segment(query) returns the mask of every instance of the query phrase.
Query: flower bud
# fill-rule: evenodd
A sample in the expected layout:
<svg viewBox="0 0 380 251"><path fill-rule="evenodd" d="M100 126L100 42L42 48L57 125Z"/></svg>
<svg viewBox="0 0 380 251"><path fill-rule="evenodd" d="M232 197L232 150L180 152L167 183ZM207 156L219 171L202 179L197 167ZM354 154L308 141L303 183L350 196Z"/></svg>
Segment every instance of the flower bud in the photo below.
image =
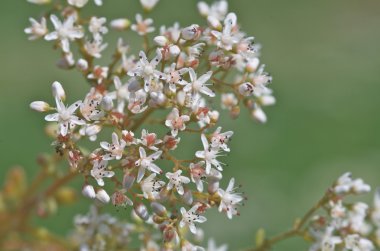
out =
<svg viewBox="0 0 380 251"><path fill-rule="evenodd" d="M211 26L213 29L220 30L222 29L222 26L220 22L216 17L212 16L208 16L207 19L207 21L210 27Z"/></svg>
<svg viewBox="0 0 380 251"><path fill-rule="evenodd" d="M258 58L251 58L253 59L249 59L246 65L246 70L251 73L256 71L258 67L260 62Z"/></svg>
<svg viewBox="0 0 380 251"><path fill-rule="evenodd" d="M131 23L128 19L124 18L119 18L121 19L115 19L110 22L110 27L116 30L121 31L128 29Z"/></svg>
<svg viewBox="0 0 380 251"><path fill-rule="evenodd" d="M157 37L153 37L155 38L153 39L156 44L162 47L166 45L168 43L168 39L164 36L155 36Z"/></svg>
<svg viewBox="0 0 380 251"><path fill-rule="evenodd" d="M57 81L55 81L52 85L52 92L53 96L58 98L62 100L65 100L66 97L65 92L61 84Z"/></svg>
<svg viewBox="0 0 380 251"><path fill-rule="evenodd" d="M260 123L266 123L267 119L267 117L263 110L260 108L256 108L252 110L252 115L255 120Z"/></svg>
<svg viewBox="0 0 380 251"><path fill-rule="evenodd" d="M209 12L209 6L206 4L208 3L206 3L202 1L203 2L198 2L197 7L199 12L201 16L206 17L208 16Z"/></svg>
<svg viewBox="0 0 380 251"><path fill-rule="evenodd" d="M30 108L36 111L41 112L45 112L49 110L50 108L49 104L45 102L41 101L35 101L30 104Z"/></svg>
<svg viewBox="0 0 380 251"><path fill-rule="evenodd" d="M109 203L110 199L110 197L105 190L101 189L99 190L98 190L96 194L96 198L101 202L107 204L105 203Z"/></svg>
<svg viewBox="0 0 380 251"><path fill-rule="evenodd" d="M160 0L140 0L140 2L145 11L151 11L155 6L158 2Z"/></svg>
<svg viewBox="0 0 380 251"><path fill-rule="evenodd" d="M181 52L179 47L176 45L172 45L171 47L170 45L169 51L170 55L174 57L178 56L180 53Z"/></svg>
<svg viewBox="0 0 380 251"><path fill-rule="evenodd" d="M182 198L183 202L188 205L191 205L193 202L193 198L191 190L187 190L184 194Z"/></svg>
<svg viewBox="0 0 380 251"><path fill-rule="evenodd" d="M217 181L212 181L214 182L209 182L208 187L208 192L209 194L213 194L216 193L219 187L219 182Z"/></svg>
<svg viewBox="0 0 380 251"><path fill-rule="evenodd" d="M83 7L87 4L88 0L68 0L68 2L69 4L78 8L82 8Z"/></svg>
<svg viewBox="0 0 380 251"><path fill-rule="evenodd" d="M218 121L219 117L219 112L216 110L209 112L210 118L212 121L212 122L216 123Z"/></svg>
<svg viewBox="0 0 380 251"><path fill-rule="evenodd" d="M93 136L97 134L101 131L102 127L100 125L92 124L94 125L90 125L86 127L85 131L86 135L91 136Z"/></svg>
<svg viewBox="0 0 380 251"><path fill-rule="evenodd" d="M241 84L238 88L240 94L244 96L251 96L253 94L253 90L254 88L252 84L248 82Z"/></svg>
<svg viewBox="0 0 380 251"><path fill-rule="evenodd" d="M135 180L135 176L133 176L128 173L126 173L123 178L123 183L122 183L124 188L128 190L129 189L131 188Z"/></svg>
<svg viewBox="0 0 380 251"><path fill-rule="evenodd" d="M183 28L181 32L182 38L186 40L194 40L199 38L201 33L200 27L198 25L194 24L193 25Z"/></svg>
<svg viewBox="0 0 380 251"><path fill-rule="evenodd" d="M106 111L111 111L113 108L113 102L111 98L112 97L110 97L106 95L107 96L104 96L101 102L101 106L103 110L104 109Z"/></svg>
<svg viewBox="0 0 380 251"><path fill-rule="evenodd" d="M170 225L169 225L165 227L163 233L164 242L169 242L173 240L177 235L176 231L174 227Z"/></svg>
<svg viewBox="0 0 380 251"><path fill-rule="evenodd" d="M77 68L82 71L86 71L88 68L88 62L86 60L81 58L81 60L80 58L77 62Z"/></svg>
<svg viewBox="0 0 380 251"><path fill-rule="evenodd" d="M145 205L140 203L141 204L136 204L134 207L134 211L138 217L139 216L142 220L147 221L149 219L149 215L147 209Z"/></svg>
<svg viewBox="0 0 380 251"><path fill-rule="evenodd" d="M96 197L96 194L94 189L92 185L85 185L82 190L82 193L84 196L92 199Z"/></svg>
<svg viewBox="0 0 380 251"><path fill-rule="evenodd" d="M268 95L266 95L259 98L259 103L264 106L274 105L276 101L275 97Z"/></svg>
<svg viewBox="0 0 380 251"><path fill-rule="evenodd" d="M156 202L153 202L150 204L153 211L155 213L160 216L166 216L167 212L166 208L161 204Z"/></svg>
<svg viewBox="0 0 380 251"><path fill-rule="evenodd" d="M51 0L26 0L29 2L33 4L44 5L42 4L47 4L51 3Z"/></svg>

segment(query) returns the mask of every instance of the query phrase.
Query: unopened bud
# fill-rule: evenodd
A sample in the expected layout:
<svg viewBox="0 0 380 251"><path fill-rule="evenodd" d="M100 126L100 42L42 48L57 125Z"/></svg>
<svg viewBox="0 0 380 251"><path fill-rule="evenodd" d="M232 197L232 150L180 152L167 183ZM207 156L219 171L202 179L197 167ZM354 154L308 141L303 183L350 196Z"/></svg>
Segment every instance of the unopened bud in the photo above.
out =
<svg viewBox="0 0 380 251"><path fill-rule="evenodd" d="M58 98L62 100L65 100L66 97L65 92L61 84L57 81L55 81L52 85L52 92L53 96Z"/></svg>
<svg viewBox="0 0 380 251"><path fill-rule="evenodd" d="M92 199L96 197L96 194L94 189L92 185L85 185L82 190L82 193L84 196Z"/></svg>
<svg viewBox="0 0 380 251"><path fill-rule="evenodd" d="M123 187L128 190L129 189L131 188L135 180L135 176L133 176L128 173L126 173L123 178Z"/></svg>
<svg viewBox="0 0 380 251"><path fill-rule="evenodd" d="M252 116L257 122L262 123L266 123L267 119L267 117L263 110L260 108L256 108L252 110Z"/></svg>
<svg viewBox="0 0 380 251"><path fill-rule="evenodd" d="M151 11L155 6L158 2L160 0L140 0L140 2L145 11Z"/></svg>
<svg viewBox="0 0 380 251"><path fill-rule="evenodd" d="M121 31L128 29L131 23L128 19L124 18L119 18L121 19L115 19L110 22L111 29L112 28L116 30Z"/></svg>
<svg viewBox="0 0 380 251"><path fill-rule="evenodd" d="M193 198L191 190L187 190L184 194L182 198L183 202L188 205L191 205L193 202Z"/></svg>
<svg viewBox="0 0 380 251"><path fill-rule="evenodd" d="M87 60L81 58L81 60L80 58L77 62L77 65L78 69L82 71L86 71L88 68L88 64Z"/></svg>
<svg viewBox="0 0 380 251"><path fill-rule="evenodd" d="M259 103L264 106L274 105L276 102L276 101L275 97L268 95L266 95L259 98Z"/></svg>
<svg viewBox="0 0 380 251"><path fill-rule="evenodd" d="M260 62L258 58L251 58L253 59L249 59L246 65L246 70L251 73L256 71L258 67Z"/></svg>
<svg viewBox="0 0 380 251"><path fill-rule="evenodd" d="M157 37L153 37L155 38L153 39L156 44L162 47L166 45L168 43L168 39L164 36L155 36Z"/></svg>
<svg viewBox="0 0 380 251"><path fill-rule="evenodd" d="M154 213L160 216L165 216L167 213L167 211L165 207L161 204L156 202L153 202L150 204L152 209Z"/></svg>
<svg viewBox="0 0 380 251"><path fill-rule="evenodd" d="M213 181L215 182L209 182L208 187L208 192L209 194L213 194L216 193L219 187L219 182L217 181Z"/></svg>
<svg viewBox="0 0 380 251"><path fill-rule="evenodd" d="M169 51L171 56L175 57L179 55L181 51L179 47L176 45L172 45L171 47L170 45Z"/></svg>
<svg viewBox="0 0 380 251"><path fill-rule="evenodd" d="M207 19L207 21L209 25L210 26L215 29L217 30L221 30L222 28L222 24L220 22L216 17L212 16L208 16Z"/></svg>
<svg viewBox="0 0 380 251"><path fill-rule="evenodd" d="M106 111L111 111L113 108L113 103L112 98L106 95L107 96L104 96L101 102L101 107Z"/></svg>
<svg viewBox="0 0 380 251"><path fill-rule="evenodd" d="M149 219L149 215L147 209L145 205L140 203L141 204L136 204L134 208L134 212L135 212L137 216L139 216L142 220L147 221Z"/></svg>
<svg viewBox="0 0 380 251"><path fill-rule="evenodd" d="M254 88L252 84L248 82L241 84L238 89L240 94L244 96L249 96L253 95L253 92Z"/></svg>
<svg viewBox="0 0 380 251"><path fill-rule="evenodd" d="M30 108L36 111L41 112L45 112L49 110L50 108L49 104L45 102L41 101L35 101L30 104Z"/></svg>
<svg viewBox="0 0 380 251"><path fill-rule="evenodd" d="M182 38L186 40L194 40L199 38L201 33L200 27L198 25L194 24L193 25L183 28L181 32Z"/></svg>
<svg viewBox="0 0 380 251"><path fill-rule="evenodd" d="M101 189L99 190L98 190L96 194L96 198L101 202L107 204L105 203L109 203L110 199L110 197L105 190Z"/></svg>

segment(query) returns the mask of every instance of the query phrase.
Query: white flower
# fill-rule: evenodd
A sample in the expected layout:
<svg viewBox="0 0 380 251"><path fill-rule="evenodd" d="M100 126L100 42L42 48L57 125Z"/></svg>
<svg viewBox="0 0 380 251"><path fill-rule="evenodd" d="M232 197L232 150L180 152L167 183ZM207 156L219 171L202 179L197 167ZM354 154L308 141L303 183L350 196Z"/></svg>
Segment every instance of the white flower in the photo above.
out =
<svg viewBox="0 0 380 251"><path fill-rule="evenodd" d="M215 166L219 171L222 171L223 169L220 162L216 159L219 155L217 154L220 153L216 150L211 148L205 135L203 134L202 133L201 138L204 149L203 151L197 151L195 155L196 155L197 158L204 159L206 163L206 173L209 174L211 170L211 166Z"/></svg>
<svg viewBox="0 0 380 251"><path fill-rule="evenodd" d="M203 216L199 215L199 214L197 211L200 206L200 204L196 204L188 211L186 211L186 209L182 207L180 210L182 215L182 219L179 224L182 229L184 226L188 226L190 230L193 234L195 234L197 230L195 224L196 222L201 223L205 222L207 219Z"/></svg>
<svg viewBox="0 0 380 251"><path fill-rule="evenodd" d="M369 192L371 188L367 183L366 185L362 179L357 179L353 180L352 178L352 174L348 172L339 177L335 184L333 188L335 193L340 194L349 193L347 192L362 193Z"/></svg>
<svg viewBox="0 0 380 251"><path fill-rule="evenodd" d="M158 2L160 0L140 0L140 2L144 9L149 11L153 9Z"/></svg>
<svg viewBox="0 0 380 251"><path fill-rule="evenodd" d="M97 82L98 84L102 83L103 80L108 77L108 72L109 68L107 67L102 67L98 65L96 65L91 73L87 75L88 80L89 79L93 79L98 81Z"/></svg>
<svg viewBox="0 0 380 251"><path fill-rule="evenodd" d="M87 53L93 57L97 58L101 58L102 54L101 55L102 51L106 49L108 45L107 43L103 44L101 39L97 39L90 41L86 41L84 47Z"/></svg>
<svg viewBox="0 0 380 251"><path fill-rule="evenodd" d="M104 183L103 178L109 178L113 177L115 173L112 171L108 171L107 168L108 161L104 160L96 160L90 173L91 173L91 175L97 182L99 186L104 186Z"/></svg>
<svg viewBox="0 0 380 251"><path fill-rule="evenodd" d="M166 81L169 85L169 89L173 92L175 93L176 91L176 84L182 85L186 85L187 83L183 78L183 74L187 73L189 70L189 68L182 68L177 70L176 67L176 63L172 63L170 67L167 71L166 76Z"/></svg>
<svg viewBox="0 0 380 251"><path fill-rule="evenodd" d="M205 163L204 161L199 161L201 162L195 163L197 164L191 163L189 167L190 169L190 174L192 182L194 182L196 185L198 191L202 192L203 190L203 180L207 178L206 177L205 171L203 167Z"/></svg>
<svg viewBox="0 0 380 251"><path fill-rule="evenodd" d="M184 183L186 184L190 182L190 180L188 177L182 176L181 177L182 170L178 170L174 173L169 172L165 174L167 175L166 176L169 180L169 184L168 182L167 189L169 190L173 189L174 186L179 194L182 195L184 194L184 190L182 184Z"/></svg>
<svg viewBox="0 0 380 251"><path fill-rule="evenodd" d="M45 34L45 39L49 41L52 40L60 40L61 46L63 51L67 53L70 52L70 47L69 42L83 37L84 35L82 28L79 26L74 26L75 21L75 16L69 16L63 23L59 20L57 16L51 14L50 18L54 26L55 29L56 30L46 35Z"/></svg>
<svg viewBox="0 0 380 251"><path fill-rule="evenodd" d="M247 82L245 83L243 83L239 85L238 90L240 94L247 97L248 96L252 96L254 91L254 87L251 83Z"/></svg>
<svg viewBox="0 0 380 251"><path fill-rule="evenodd" d="M132 30L137 32L140 36L143 36L154 31L156 30L154 29L156 28L149 26L153 24L153 20L150 18L143 20L141 14L136 14L136 24L132 24L131 28Z"/></svg>
<svg viewBox="0 0 380 251"><path fill-rule="evenodd" d="M95 17L93 17L90 19L89 30L93 35L94 39L97 40L101 39L102 35L106 34L108 31L107 27L103 26L106 22L106 18L104 17L99 18Z"/></svg>
<svg viewBox="0 0 380 251"><path fill-rule="evenodd" d="M78 8L82 8L83 7L87 4L88 0L67 0L68 4L69 4Z"/></svg>
<svg viewBox="0 0 380 251"><path fill-rule="evenodd" d="M125 112L124 111L125 103L129 96L128 85L129 84L123 84L118 76L115 76L114 79L115 91L111 92L110 92L106 95L109 96L112 100L116 99L118 103L117 107L117 111L121 113Z"/></svg>
<svg viewBox="0 0 380 251"><path fill-rule="evenodd" d="M213 2L211 6L208 6L207 3L202 1L197 4L198 9L201 15L207 17L213 17L221 21L224 19L227 13L228 9L228 2L225 0L221 0Z"/></svg>
<svg viewBox="0 0 380 251"><path fill-rule="evenodd" d="M186 85L183 90L186 92L190 92L191 91L194 93L200 92L205 94L211 97L213 97L216 95L215 94L212 90L207 87L205 83L210 79L212 75L212 71L210 71L201 76L202 77L197 78L197 76L194 70L195 69L189 68L189 73L191 82Z"/></svg>
<svg viewBox="0 0 380 251"><path fill-rule="evenodd" d="M84 125L86 122L82 119L73 114L75 113L75 112L82 102L78 101L68 107L65 106L62 101L58 96L55 96L56 107L57 113L47 115L45 118L46 121L54 121L58 122L59 126L59 131L62 136L66 136L69 131L77 125Z"/></svg>
<svg viewBox="0 0 380 251"><path fill-rule="evenodd" d="M228 51L232 50L233 46L234 45L239 42L240 38L234 34L232 30L236 24L236 15L233 13L229 13L224 21L224 25L223 32L215 31L216 30L211 31L212 35L216 37L218 41L217 46L224 49Z"/></svg>
<svg viewBox="0 0 380 251"><path fill-rule="evenodd" d="M159 174L163 172L162 171L157 165L152 162L156 160L161 156L162 152L163 151L158 151L151 154L152 155L147 156L145 149L143 147L139 147L139 151L140 157L135 163L136 164L134 165L139 167L137 178L137 182L139 183L142 179L144 176L146 168L147 169L152 172Z"/></svg>
<svg viewBox="0 0 380 251"><path fill-rule="evenodd" d="M371 214L371 218L374 224L379 228L380 226L380 188L377 188L374 196L373 209L372 213Z"/></svg>
<svg viewBox="0 0 380 251"><path fill-rule="evenodd" d="M136 113L135 114L144 112L147 108L147 106L144 106L145 102L146 102L147 96L146 92L144 90L140 89L139 91L130 93L129 100L128 108L132 113Z"/></svg>
<svg viewBox="0 0 380 251"><path fill-rule="evenodd" d="M144 91L149 92L151 84L153 79L164 79L164 74L156 69L156 67L160 62L162 58L162 54L158 48L156 51L156 57L149 62L144 52L140 51L139 55L140 59L138 63L134 69L128 72L129 77L130 76L138 76L144 79Z"/></svg>
<svg viewBox="0 0 380 251"><path fill-rule="evenodd" d="M141 139L140 143L142 144L151 150L155 151L159 150L158 149L155 145L162 143L162 140L158 139L157 140L157 135L154 133L150 133L145 129L143 129L142 132Z"/></svg>
<svg viewBox="0 0 380 251"><path fill-rule="evenodd" d="M165 125L170 128L171 128L171 132L172 136L176 137L178 135L178 131L182 131L185 130L186 127L185 122L189 121L190 119L191 118L187 115L179 115L179 112L177 108L173 108L172 112L168 115L166 122L165 120Z"/></svg>
<svg viewBox="0 0 380 251"><path fill-rule="evenodd" d="M26 34L30 34L29 39L30 40L35 40L47 34L48 30L46 24L46 19L43 17L42 16L40 23L36 20L32 18L29 18L30 24L31 22L31 27L24 29L24 31Z"/></svg>
<svg viewBox="0 0 380 251"><path fill-rule="evenodd" d="M89 121L92 120L99 120L103 115L104 117L104 113L98 109L97 109L103 97L95 88L91 88L89 93L86 96L83 102L80 107L81 114L82 114L85 119Z"/></svg>
<svg viewBox="0 0 380 251"><path fill-rule="evenodd" d="M228 141L229 141L233 134L233 131L229 131L222 133L221 134L222 127L218 127L212 135L211 142L211 148L217 149L215 150L221 149L227 152L231 151L230 150L227 145Z"/></svg>
<svg viewBox="0 0 380 251"><path fill-rule="evenodd" d="M156 199L163 186L165 186L165 182L156 179L156 173L153 173L150 175L145 179L141 181L140 185L143 192L144 197L147 199L151 198Z"/></svg>
<svg viewBox="0 0 380 251"><path fill-rule="evenodd" d="M220 213L221 212L224 211L229 219L232 219L233 215L237 215L238 213L236 206L237 205L241 203L244 199L240 194L234 192L236 188L234 188L234 182L235 182L234 178L231 178L231 179L226 190L224 192L224 190L220 188L218 189L218 193L221 198L221 201L218 209Z"/></svg>
<svg viewBox="0 0 380 251"><path fill-rule="evenodd" d="M110 160L115 159L120 160L122 157L126 143L125 141L121 139L119 143L119 139L118 136L114 131L112 134L112 143L105 142L101 142L100 144L103 149L108 153L102 157L105 160Z"/></svg>
<svg viewBox="0 0 380 251"><path fill-rule="evenodd" d="M350 234L352 235L348 235L344 240L346 249L354 251L369 251L374 250L375 247L374 247L373 243L369 240L361 237L357 234Z"/></svg>

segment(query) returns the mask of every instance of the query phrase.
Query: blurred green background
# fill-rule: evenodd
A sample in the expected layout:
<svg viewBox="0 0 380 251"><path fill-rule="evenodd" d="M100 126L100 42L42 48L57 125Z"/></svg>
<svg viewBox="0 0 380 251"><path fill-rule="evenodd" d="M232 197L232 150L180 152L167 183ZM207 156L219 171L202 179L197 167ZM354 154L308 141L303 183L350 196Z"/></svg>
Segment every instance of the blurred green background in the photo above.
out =
<svg viewBox="0 0 380 251"><path fill-rule="evenodd" d="M238 120L232 121L225 116L222 123L226 129L233 129L236 133L231 145L232 151L224 160L230 164L224 171L224 188L230 176L236 177L249 199L241 211L241 216L229 221L223 214L210 214L204 227L208 236L212 236L220 243L226 242L234 250L252 245L255 231L260 227L266 228L270 236L291 226L293 219L303 214L320 196L335 178L344 172L350 171L366 180L373 186L380 185L380 118L379 114L380 102L380 0L357 1L353 0L286 1L278 0L230 0L230 10L238 13L238 21L247 32L263 45L262 61L267 65L267 69L274 77L273 88L278 101L276 106L266 109L269 119L267 125L256 125L244 111ZM28 42L23 29L29 25L28 16L38 17L42 8L27 3L23 0L7 0L2 2L0 10L0 27L2 32L0 51L0 118L0 177L4 177L8 168L16 164L26 167L29 175L33 176L38 168L34 160L39 152L53 152L50 141L43 132L44 121L42 115L29 110L29 102L36 100L52 101L50 94L50 85L55 79L64 84L70 102L84 97L87 86L77 72L65 72L54 67L59 54L51 49L52 44L44 42ZM195 1L183 0L162 0L152 14L156 24L170 25L177 19L182 26L199 22ZM103 8L88 7L88 12L111 18L127 17L134 21L134 13L142 10L137 1L115 0L106 0ZM86 211L90 201L83 199L81 205L61 209L58 216L39 222L61 234L66 234L68 229L72 227L72 215ZM300 240L290 240L278 246L274 250L305 250L307 246ZM200 142L196 141L187 148L192 151L200 147ZM132 37L126 39L137 46L139 41Z"/></svg>

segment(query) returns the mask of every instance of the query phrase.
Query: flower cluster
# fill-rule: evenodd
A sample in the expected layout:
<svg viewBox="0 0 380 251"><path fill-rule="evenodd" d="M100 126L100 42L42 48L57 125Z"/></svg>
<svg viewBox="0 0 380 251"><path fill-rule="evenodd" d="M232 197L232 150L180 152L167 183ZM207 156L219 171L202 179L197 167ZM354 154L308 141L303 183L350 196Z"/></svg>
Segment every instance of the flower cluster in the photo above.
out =
<svg viewBox="0 0 380 251"><path fill-rule="evenodd" d="M324 208L326 211L326 215L319 214L314 216L310 223L309 231L310 235L314 242L309 251L316 251L350 250L355 251L370 251L375 250L375 246L380 243L379 219L380 205L380 195L378 190L375 194L374 203L372 208L364 202L345 202L345 197L351 194L355 195L369 192L371 189L369 185L364 183L362 179L353 179L350 173L346 173L338 179L334 185L326 194L324 201Z"/></svg>
<svg viewBox="0 0 380 251"><path fill-rule="evenodd" d="M239 213L239 207L246 198L235 188L235 179L231 178L225 190L219 185L223 177L224 163L219 159L231 150L228 145L234 132L222 129L218 124L220 113L210 105L221 100L221 108L228 110L233 119L239 115L241 107L246 107L255 120L264 123L267 119L261 107L274 104L275 100L268 86L272 79L259 60L260 46L253 43L255 39L241 30L235 13L228 12L228 2L221 0L211 5L199 1L197 8L206 21L204 26L193 24L183 27L176 23L168 27L162 26L157 30L153 25L154 21L140 14L136 15L134 23L124 18L116 18L107 23L107 18L94 16L86 17L81 12L89 1L77 0L68 0L66 5L52 6L50 13L39 20L30 18L31 26L25 30L32 40L41 39L54 42L62 57L58 63L59 68L78 70L91 86L84 99L65 106L66 94L61 84L55 81L52 86L55 107L43 101L31 102L31 108L41 112L53 112L45 116L45 120L57 123L49 127L49 134L55 138L54 144L58 153L66 158L73 172L84 176L83 195L103 204L111 203L118 207L131 208L135 216L161 233L162 247L166 250L176 249L193 250L201 248L190 242L186 233L187 229L196 237L202 230L196 225L206 221L204 213L214 207L231 219ZM136 56L130 52L129 45L120 37L117 43L112 61L105 66L97 62L109 47L104 41L110 30L129 32L142 38L143 46ZM189 155L189 159L177 159L172 151L182 145L181 136L190 133L198 136L203 148ZM105 228L112 232L113 217L94 216L79 219L87 228ZM139 128L146 123L150 123L167 131L165 135ZM145 11L150 11L157 4L157 0L140 0ZM86 149L82 144L86 139L95 142L95 149ZM118 232L126 233L130 231L129 226L115 226ZM159 109L165 114L163 119L153 116ZM31 1L34 3L52 5L49 1ZM84 234L92 234L96 230L85 230ZM109 138L104 141L98 141L98 137ZM158 241L152 236L148 243ZM81 240L86 241L89 237L84 236ZM100 6L102 1L94 1ZM51 20L52 28L47 26Z"/></svg>

